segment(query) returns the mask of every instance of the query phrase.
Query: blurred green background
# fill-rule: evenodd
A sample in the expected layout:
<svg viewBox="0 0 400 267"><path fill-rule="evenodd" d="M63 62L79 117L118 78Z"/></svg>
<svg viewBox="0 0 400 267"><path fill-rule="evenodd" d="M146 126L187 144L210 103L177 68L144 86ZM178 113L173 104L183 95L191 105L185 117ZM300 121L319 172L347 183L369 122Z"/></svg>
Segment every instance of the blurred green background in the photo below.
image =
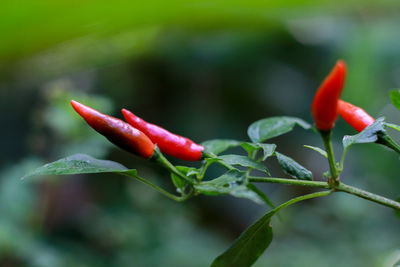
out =
<svg viewBox="0 0 400 267"><path fill-rule="evenodd" d="M0 8L0 148L0 266L207 266L250 224L269 209L249 201L230 197L198 197L183 203L175 203L132 179L113 175L86 175L19 180L25 173L44 163L75 153L85 153L101 159L111 159L138 170L140 175L173 191L168 175L163 169L114 147L91 129L72 110L68 100L74 99L121 119L120 108L127 108L145 119L199 142L216 138L247 140L246 129L251 122L269 116L284 115L301 117L311 123L310 106L315 90L339 57L348 63L348 76L342 98L362 107L375 117L384 115L389 122L400 123L400 113L389 104L388 90L400 86L400 5L398 1L310 1L302 0L280 1L142 1L2 0ZM270 247L254 266L390 266L400 255L400 224L392 210L339 192L326 198L301 203L282 212L282 220L273 219L275 237ZM353 146L348 155L342 177L348 183L393 198L400 196L399 163L397 155L376 145ZM328 167L321 155L303 148L303 144L322 146L320 138L314 133L298 130L273 140L282 151L312 170L317 180ZM264 185L262 189L276 204L309 191L304 188ZM337 158L341 150L341 139L344 134L355 134L353 130L340 119L333 135ZM271 159L267 163L274 176L284 176Z"/></svg>

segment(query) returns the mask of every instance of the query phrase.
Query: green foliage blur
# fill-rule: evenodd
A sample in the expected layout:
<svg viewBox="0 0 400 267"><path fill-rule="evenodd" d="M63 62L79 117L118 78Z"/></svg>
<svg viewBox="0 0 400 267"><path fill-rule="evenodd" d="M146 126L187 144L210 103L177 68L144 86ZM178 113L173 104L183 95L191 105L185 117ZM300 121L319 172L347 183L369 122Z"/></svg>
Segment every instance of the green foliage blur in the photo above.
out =
<svg viewBox="0 0 400 267"><path fill-rule="evenodd" d="M400 3L396 1L256 1L132 1L2 0L0 6L0 143L0 266L207 266L249 225L268 211L268 207L229 197L198 197L183 203L175 203L132 179L111 175L83 175L20 180L24 174L44 163L76 153L85 153L94 157L113 160L138 170L139 174L171 191L173 187L167 174L161 168L116 148L88 127L69 105L69 100L74 99L108 114L121 118L120 108L127 108L147 120L199 142L215 138L247 140L246 129L254 120L277 115L297 116L311 122L310 107L315 90L339 57L348 63L348 75L342 98L362 107L375 117L385 115L388 122L400 123L400 113L389 104L388 90L400 86L400 36L398 32ZM389 266L400 258L400 222L390 209L345 194L335 194L326 198L301 203L282 212L281 219L273 219L274 241L255 266ZM348 183L394 199L400 195L399 160L395 154L374 144L354 146L348 154L342 178ZM323 157L302 145L323 146L318 135L297 129L293 133L273 139L281 150L314 172L317 180L329 167ZM277 204L308 191L303 188L269 185L263 185L262 190ZM341 150L341 136L356 132L339 119L333 137L337 158ZM277 166L270 162L269 168L273 174L284 177Z"/></svg>

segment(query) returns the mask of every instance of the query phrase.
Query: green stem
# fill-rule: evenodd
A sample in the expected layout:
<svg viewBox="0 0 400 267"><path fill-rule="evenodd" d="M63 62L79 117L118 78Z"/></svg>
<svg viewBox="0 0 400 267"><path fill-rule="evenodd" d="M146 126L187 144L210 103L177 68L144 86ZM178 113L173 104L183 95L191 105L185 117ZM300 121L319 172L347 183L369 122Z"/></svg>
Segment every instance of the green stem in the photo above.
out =
<svg viewBox="0 0 400 267"><path fill-rule="evenodd" d="M194 181L190 178L188 176L184 175L175 168L163 155L160 150L156 147L155 151L154 149L154 154L152 158L154 160L161 165L179 177L185 180L190 184L193 184Z"/></svg>
<svg viewBox="0 0 400 267"><path fill-rule="evenodd" d="M128 174L125 175L132 178L134 178L147 185L154 189L165 196L175 201L181 202L186 200L193 196L193 190L189 193L187 195L181 196L177 196L170 193L158 186L138 176L132 176Z"/></svg>
<svg viewBox="0 0 400 267"><path fill-rule="evenodd" d="M287 185L302 186L315 187L319 188L330 189L331 188L328 183L324 182L313 181L303 180L297 180L284 178L264 177L257 177L249 176L249 182L257 182L285 184Z"/></svg>
<svg viewBox="0 0 400 267"><path fill-rule="evenodd" d="M344 162L345 157L349 148L349 145L342 153L342 154L339 167L340 167L340 171L343 170Z"/></svg>
<svg viewBox="0 0 400 267"><path fill-rule="evenodd" d="M382 133L378 135L378 139L377 139L376 143L381 144L391 149L400 154L400 147L390 136L385 133Z"/></svg>
<svg viewBox="0 0 400 267"><path fill-rule="evenodd" d="M330 130L326 131L319 131L322 137L324 144L328 157L329 166L330 168L331 178L334 184L335 183L339 180L339 173L336 166L336 163L333 151L331 140L332 131Z"/></svg>
<svg viewBox="0 0 400 267"><path fill-rule="evenodd" d="M326 196L332 193L332 190L327 191L317 192L301 196L294 198L282 204L270 212L274 214L276 214L277 213L284 208L288 206L301 201L318 197Z"/></svg>
<svg viewBox="0 0 400 267"><path fill-rule="evenodd" d="M339 185L335 187L335 190L344 192L363 198L380 204L395 209L400 210L400 203L396 201L386 198L382 196L371 193L358 188L341 183L339 183Z"/></svg>
<svg viewBox="0 0 400 267"><path fill-rule="evenodd" d="M320 188L331 189L335 191L339 191L354 195L371 201L400 211L400 202L395 201L384 197L352 186L347 185L341 182L337 182L336 184L330 184L326 182L312 181L301 180L297 180L282 178L260 177L249 177L249 181L253 182L276 183L289 185L315 187Z"/></svg>
<svg viewBox="0 0 400 267"><path fill-rule="evenodd" d="M255 160L257 154L257 150L253 150L251 153L248 153L248 157L253 160ZM247 169L246 176L248 177L251 173L253 169L254 168L250 167ZM259 160L258 162L260 162Z"/></svg>
<svg viewBox="0 0 400 267"><path fill-rule="evenodd" d="M203 179L207 169L211 163L210 161L205 160L205 164L203 164L198 175L197 174L197 178L200 182Z"/></svg>

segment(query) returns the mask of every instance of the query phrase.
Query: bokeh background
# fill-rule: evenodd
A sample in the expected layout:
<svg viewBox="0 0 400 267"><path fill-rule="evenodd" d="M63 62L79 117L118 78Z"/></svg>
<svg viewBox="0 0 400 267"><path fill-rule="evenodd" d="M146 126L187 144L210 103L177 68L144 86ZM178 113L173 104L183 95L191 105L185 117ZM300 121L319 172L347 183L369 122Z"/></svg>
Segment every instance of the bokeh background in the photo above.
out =
<svg viewBox="0 0 400 267"><path fill-rule="evenodd" d="M83 175L20 180L24 174L42 164L76 153L85 153L101 159L111 159L138 170L140 175L173 191L168 175L163 169L114 147L88 127L72 110L68 100L74 99L121 119L120 108L127 108L146 119L198 142L216 138L247 140L246 131L251 122L266 117L280 115L297 116L311 122L310 106L315 90L339 57L348 63L348 73L343 98L363 107L375 117L384 115L389 122L400 123L400 113L390 105L388 90L400 86L400 6L398 1L309 1L305 0L275 1L153 1L87 1L3 0L0 5L0 261L1 266L207 266L249 225L269 209L246 200L223 197L198 197L183 203L175 203L132 179L115 175ZM273 223L275 237L270 247L254 266L389 266L400 257L400 223L391 209L339 193L323 199L307 201L285 210ZM393 198L400 196L399 161L395 154L374 144L353 146L347 157L342 178L348 183ZM318 180L328 168L327 162L318 154L302 145L323 146L319 136L312 132L297 129L287 135L270 140L278 145L278 150L294 158L312 171ZM307 193L308 189L281 185L261 185L262 190L277 204L297 195ZM341 152L341 139L344 134L355 134L354 130L339 119L333 135L337 158ZM266 162L274 176L284 176L272 159Z"/></svg>

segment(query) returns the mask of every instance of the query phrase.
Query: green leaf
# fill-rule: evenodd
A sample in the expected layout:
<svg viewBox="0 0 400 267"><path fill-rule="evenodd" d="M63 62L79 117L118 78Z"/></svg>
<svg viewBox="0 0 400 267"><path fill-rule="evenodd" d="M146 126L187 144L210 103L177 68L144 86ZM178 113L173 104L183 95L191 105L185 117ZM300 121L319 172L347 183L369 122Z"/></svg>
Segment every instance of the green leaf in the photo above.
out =
<svg viewBox="0 0 400 267"><path fill-rule="evenodd" d="M259 147L257 143L245 142L241 144L241 147L244 149L250 154L254 151L259 149Z"/></svg>
<svg viewBox="0 0 400 267"><path fill-rule="evenodd" d="M274 144L266 144L258 143L258 144L263 151L263 154L262 161L266 160L266 159L274 154L276 147L276 145Z"/></svg>
<svg viewBox="0 0 400 267"><path fill-rule="evenodd" d="M378 118L373 124L367 127L361 132L357 134L352 136L348 136L348 135L344 136L343 139L342 143L343 143L344 150L346 150L352 145L358 143L372 143L378 140L378 133L383 132L384 132L384 118Z"/></svg>
<svg viewBox="0 0 400 267"><path fill-rule="evenodd" d="M273 144L254 143L245 142L240 145L249 153L251 153L255 150L263 149L263 156L261 160L264 161L269 157L272 156L275 151L277 145Z"/></svg>
<svg viewBox="0 0 400 267"><path fill-rule="evenodd" d="M251 159L245 156L237 155L223 155L218 157L218 159L220 159L224 161L226 163L230 165L237 165L245 167L250 168L256 169L267 173L268 175L269 173L269 172L267 168L262 164Z"/></svg>
<svg viewBox="0 0 400 267"><path fill-rule="evenodd" d="M71 156L70 156L51 163L46 164L27 174L21 178L26 178L35 176L56 175L70 175L77 174L100 173L114 173L127 176L134 178L156 190L160 193L169 198L176 201L182 201L182 198L174 195L170 193L158 186L137 175L137 171L134 169L128 169L124 166L115 162L107 160L99 160L84 154L76 154ZM178 186L181 186L181 181L175 180Z"/></svg>
<svg viewBox="0 0 400 267"><path fill-rule="evenodd" d="M400 110L400 90L398 89L394 89L390 91L389 96L392 103L396 108Z"/></svg>
<svg viewBox="0 0 400 267"><path fill-rule="evenodd" d="M35 176L58 175L71 175L76 174L99 173L114 173L125 174L135 176L137 175L136 170L132 169L128 169L124 166L116 162L111 161L107 160L99 160L87 155L83 154L77 154L70 156L51 163L46 164L36 169L22 177L22 179Z"/></svg>
<svg viewBox="0 0 400 267"><path fill-rule="evenodd" d="M319 153L326 158L328 158L327 152L324 150L318 147L316 147L308 145L304 145L304 147L311 149Z"/></svg>
<svg viewBox="0 0 400 267"><path fill-rule="evenodd" d="M269 198L257 187L254 184L250 183L246 186L255 193L269 206L273 209L275 208L275 206Z"/></svg>
<svg viewBox="0 0 400 267"><path fill-rule="evenodd" d="M271 225L270 227L271 218L281 210L289 206L304 200L318 197L327 196L333 192L329 190L327 191L317 192L297 197L290 200L284 203L267 213L243 232L237 240L222 254L215 259L211 265L211 267L227 267L234 266L247 267L252 265L263 253L272 241L273 235Z"/></svg>
<svg viewBox="0 0 400 267"><path fill-rule="evenodd" d="M385 123L385 126L387 126L398 131L400 131L400 126L395 124L389 123Z"/></svg>
<svg viewBox="0 0 400 267"><path fill-rule="evenodd" d="M247 267L252 265L263 253L268 247L272 241L273 237L273 232L270 223L272 216L276 213L272 212L269 212L257 221L244 231L234 243L222 254L215 259L211 265L211 267Z"/></svg>
<svg viewBox="0 0 400 267"><path fill-rule="evenodd" d="M195 168L191 167L183 166L175 166L180 172L189 177L197 175L199 172L199 170Z"/></svg>
<svg viewBox="0 0 400 267"><path fill-rule="evenodd" d="M260 142L264 142L264 141L269 139L286 133L291 131L295 125L297 125L305 129L310 129L311 125L301 119L293 117L272 117L257 121L251 124L248 129L248 135L252 142L256 143Z"/></svg>
<svg viewBox="0 0 400 267"><path fill-rule="evenodd" d="M173 173L171 173L171 179L173 183L180 193L183 193L186 187L189 183L185 180ZM195 168L193 168L185 166L176 166L176 169L182 173L187 176L193 176L198 174L200 172Z"/></svg>
<svg viewBox="0 0 400 267"><path fill-rule="evenodd" d="M257 194L250 190L247 186L248 183L246 173L238 170L231 170L219 177L210 181L202 182L194 186L197 192L208 195L229 194L236 197L241 198L246 198L251 200L257 203L261 204L263 203Z"/></svg>
<svg viewBox="0 0 400 267"><path fill-rule="evenodd" d="M204 147L204 151L207 153L212 153L216 155L217 155L232 147L234 147L239 146L242 142L234 140L228 139L213 139L215 140L211 140L203 142L202 144Z"/></svg>
<svg viewBox="0 0 400 267"><path fill-rule="evenodd" d="M276 152L275 152L279 164L283 171L287 174L294 178L296 178L302 180L311 180L313 179L312 172L302 166L291 158L280 153Z"/></svg>
<svg viewBox="0 0 400 267"><path fill-rule="evenodd" d="M170 175L173 183L179 193L183 193L187 184L188 184L187 181L186 181L173 173L171 173Z"/></svg>

